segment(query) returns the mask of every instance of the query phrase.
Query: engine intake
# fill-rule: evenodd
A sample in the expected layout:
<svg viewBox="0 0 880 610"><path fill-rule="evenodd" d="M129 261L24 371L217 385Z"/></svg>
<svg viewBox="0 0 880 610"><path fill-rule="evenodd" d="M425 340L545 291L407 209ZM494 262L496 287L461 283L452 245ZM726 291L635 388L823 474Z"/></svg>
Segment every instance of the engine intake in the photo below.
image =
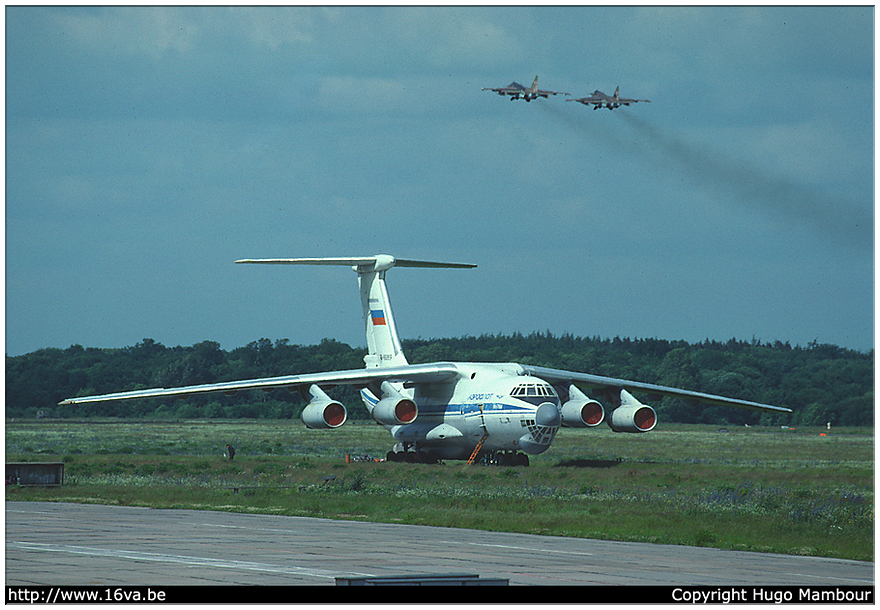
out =
<svg viewBox="0 0 880 610"><path fill-rule="evenodd" d="M561 407L561 417L563 426L580 428L597 426L604 420L605 414L604 409L600 403L584 395L576 386L572 385L569 388L569 400Z"/></svg>
<svg viewBox="0 0 880 610"><path fill-rule="evenodd" d="M387 381L383 381L381 387L382 393L385 397L380 400L373 408L371 412L372 417L379 423L383 425L403 425L411 423L417 418L418 410L416 403L411 399L404 396L398 391Z"/></svg>
<svg viewBox="0 0 880 610"><path fill-rule="evenodd" d="M411 423L416 419L418 412L417 406L413 400L403 397L388 397L379 401L373 409L372 414L373 418L382 425L402 425Z"/></svg>
<svg viewBox="0 0 880 610"><path fill-rule="evenodd" d="M343 425L347 419L347 411L341 403L333 400L316 385L312 385L309 390L311 401L304 409L301 415L301 419L308 429L327 429L337 428Z"/></svg>
<svg viewBox="0 0 880 610"><path fill-rule="evenodd" d="M621 405L612 412L608 424L614 431L619 432L641 433L650 431L656 426L657 420L656 413L652 407L641 403L625 390L620 390Z"/></svg>

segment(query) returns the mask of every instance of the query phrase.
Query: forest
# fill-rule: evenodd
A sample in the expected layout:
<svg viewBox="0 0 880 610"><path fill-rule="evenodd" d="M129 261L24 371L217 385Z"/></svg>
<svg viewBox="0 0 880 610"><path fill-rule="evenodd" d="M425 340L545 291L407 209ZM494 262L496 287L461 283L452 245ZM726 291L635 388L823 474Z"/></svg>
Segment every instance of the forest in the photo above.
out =
<svg viewBox="0 0 880 610"><path fill-rule="evenodd" d="M410 364L438 361L517 362L616 377L716 394L792 408L792 415L761 414L746 410L688 405L668 398L653 404L661 422L702 423L717 425L874 426L873 349L868 353L812 342L805 347L731 339L725 342L705 340L695 344L671 340L558 336L548 333L470 336L448 339L412 339L401 342ZM334 370L363 368L365 351L327 338L317 345L297 345L284 338L274 341L264 338L225 352L217 342L206 341L187 347L167 347L149 338L124 348L86 348L77 344L65 349L49 348L6 359L6 418L39 417L66 418L110 417L151 419L246 418L282 419L297 417L306 403L296 392L242 392L237 395L208 394L183 400L159 399L58 406L63 398L157 387L169 387ZM348 407L349 419L369 419L355 389L340 386L329 393Z"/></svg>

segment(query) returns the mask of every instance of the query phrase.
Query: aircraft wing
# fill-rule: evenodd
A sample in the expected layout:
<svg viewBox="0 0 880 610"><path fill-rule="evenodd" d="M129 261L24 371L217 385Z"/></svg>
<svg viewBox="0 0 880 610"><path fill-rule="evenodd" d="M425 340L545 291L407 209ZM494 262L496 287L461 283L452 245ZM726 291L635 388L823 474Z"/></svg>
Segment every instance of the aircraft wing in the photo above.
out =
<svg viewBox="0 0 880 610"><path fill-rule="evenodd" d="M682 400L726 407L733 407L773 413L791 413L792 409L737 399L645 383L581 373L528 365L521 365L525 372L545 380L551 383L570 382L580 387L593 388L625 389L630 392L650 395L677 398Z"/></svg>
<svg viewBox="0 0 880 610"><path fill-rule="evenodd" d="M439 363L428 364L358 369L227 382L172 388L157 388L91 396L70 398L60 401L59 405L71 405L87 403L161 397L178 397L217 392L232 394L242 390L292 388L316 384L320 386L353 385L366 385L372 382L390 381L432 383L446 381L459 373L453 364Z"/></svg>
<svg viewBox="0 0 880 610"><path fill-rule="evenodd" d="M500 95L511 95L521 93L526 90L526 87L516 82L512 82L511 84L506 87L492 88L483 88L482 91L490 90L499 94Z"/></svg>
<svg viewBox="0 0 880 610"><path fill-rule="evenodd" d="M541 96L546 97L549 95L570 95L570 93L542 90L538 89L536 93Z"/></svg>
<svg viewBox="0 0 880 610"><path fill-rule="evenodd" d="M599 103L603 103L606 101L605 98L602 98L594 96L590 96L586 97L566 100L564 101L572 101L579 102L583 104Z"/></svg>

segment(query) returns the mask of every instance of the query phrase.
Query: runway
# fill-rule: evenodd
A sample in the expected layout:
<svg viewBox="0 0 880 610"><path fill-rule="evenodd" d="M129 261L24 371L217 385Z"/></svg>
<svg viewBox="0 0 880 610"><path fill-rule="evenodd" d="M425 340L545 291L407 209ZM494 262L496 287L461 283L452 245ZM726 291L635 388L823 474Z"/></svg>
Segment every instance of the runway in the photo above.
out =
<svg viewBox="0 0 880 610"><path fill-rule="evenodd" d="M411 574L464 573L509 580L510 585L575 585L744 586L766 585L859 587L874 585L874 563L821 558L727 551L693 547L617 542L419 526L344 521L299 517L42 502L6 502L6 586L108 585L184 585L335 585L336 576L381 576Z"/></svg>

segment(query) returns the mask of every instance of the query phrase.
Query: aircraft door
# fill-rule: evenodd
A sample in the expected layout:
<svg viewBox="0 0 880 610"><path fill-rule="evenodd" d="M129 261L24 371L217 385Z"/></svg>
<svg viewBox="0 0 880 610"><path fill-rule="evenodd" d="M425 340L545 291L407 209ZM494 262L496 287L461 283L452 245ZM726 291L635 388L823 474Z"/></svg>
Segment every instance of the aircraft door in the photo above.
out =
<svg viewBox="0 0 880 610"><path fill-rule="evenodd" d="M476 404L467 404L463 405L463 414L465 419L467 432L468 436L479 440L486 432L483 408L484 406L481 402Z"/></svg>

